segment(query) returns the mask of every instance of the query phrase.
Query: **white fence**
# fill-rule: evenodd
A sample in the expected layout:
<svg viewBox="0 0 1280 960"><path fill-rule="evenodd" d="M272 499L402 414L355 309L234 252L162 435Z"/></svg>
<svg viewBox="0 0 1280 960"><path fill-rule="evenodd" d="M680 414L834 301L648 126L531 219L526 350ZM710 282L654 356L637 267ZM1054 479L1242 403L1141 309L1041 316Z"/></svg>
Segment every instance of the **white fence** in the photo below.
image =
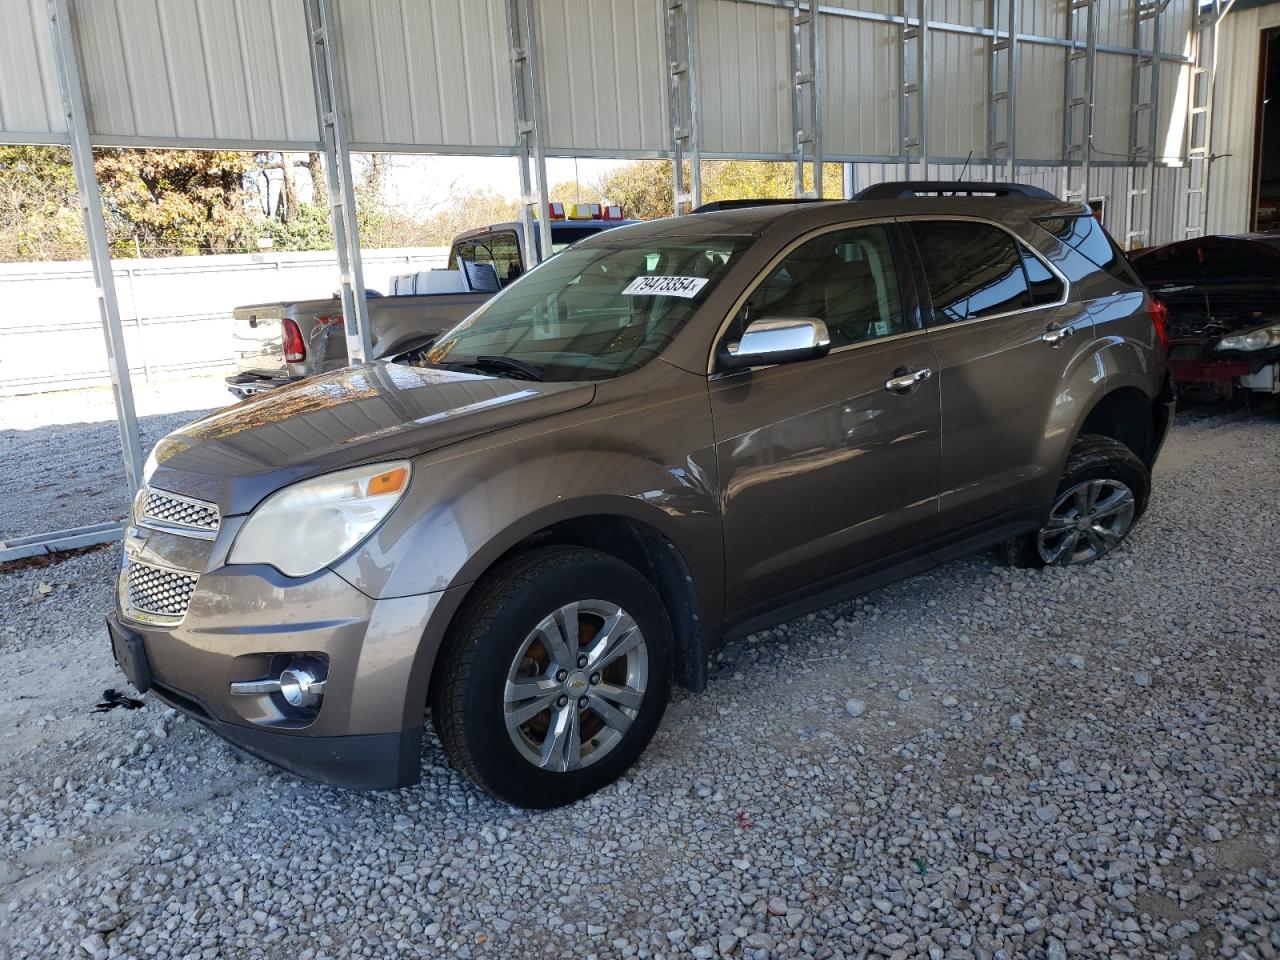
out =
<svg viewBox="0 0 1280 960"><path fill-rule="evenodd" d="M191 370L211 370L227 365L231 357L231 310L245 304L328 297L338 286L336 259L331 252L221 255L115 261L114 271L131 373L146 379ZM109 384L105 345L88 261L0 264L0 396ZM444 265L447 247L364 250L364 274L367 287L388 293L392 275Z"/></svg>

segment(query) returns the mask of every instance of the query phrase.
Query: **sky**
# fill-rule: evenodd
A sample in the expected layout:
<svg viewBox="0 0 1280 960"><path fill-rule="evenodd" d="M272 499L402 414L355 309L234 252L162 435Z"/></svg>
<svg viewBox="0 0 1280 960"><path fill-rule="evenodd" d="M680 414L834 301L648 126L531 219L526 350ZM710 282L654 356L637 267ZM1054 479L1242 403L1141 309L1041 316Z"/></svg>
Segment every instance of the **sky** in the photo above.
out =
<svg viewBox="0 0 1280 960"><path fill-rule="evenodd" d="M466 192L486 188L511 199L519 199L518 163L514 157L466 157L411 155L388 155L390 166L384 197L389 201L407 210L428 210L443 203L452 192ZM599 199L589 186L603 175L627 162L616 160L548 158L547 163L548 184L577 180L582 186L581 202L593 202Z"/></svg>

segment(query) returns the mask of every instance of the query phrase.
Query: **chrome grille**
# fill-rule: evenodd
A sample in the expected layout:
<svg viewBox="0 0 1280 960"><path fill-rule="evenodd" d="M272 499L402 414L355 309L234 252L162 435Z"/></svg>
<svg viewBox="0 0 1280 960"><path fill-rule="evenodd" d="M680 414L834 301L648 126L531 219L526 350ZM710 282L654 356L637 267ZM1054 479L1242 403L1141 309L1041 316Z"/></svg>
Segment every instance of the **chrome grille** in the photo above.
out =
<svg viewBox="0 0 1280 960"><path fill-rule="evenodd" d="M131 610L163 617L180 618L184 615L198 579L198 575L178 571L130 560L126 569L128 605Z"/></svg>
<svg viewBox="0 0 1280 960"><path fill-rule="evenodd" d="M148 490L143 507L142 521L153 520L163 523L212 532L217 531L221 522L217 505L155 490Z"/></svg>

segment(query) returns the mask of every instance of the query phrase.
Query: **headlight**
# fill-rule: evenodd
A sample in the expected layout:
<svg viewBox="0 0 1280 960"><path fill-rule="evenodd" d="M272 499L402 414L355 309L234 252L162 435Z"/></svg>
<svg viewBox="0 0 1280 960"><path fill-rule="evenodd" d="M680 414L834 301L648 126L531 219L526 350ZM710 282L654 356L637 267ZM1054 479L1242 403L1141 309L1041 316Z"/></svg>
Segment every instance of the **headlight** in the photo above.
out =
<svg viewBox="0 0 1280 960"><path fill-rule="evenodd" d="M272 494L255 509L239 533L232 548L229 562L235 564L265 563L273 566L288 576L306 576L341 558L367 537L385 519L407 488L411 473L411 463L404 461L352 468L293 484Z"/></svg>
<svg viewBox="0 0 1280 960"><path fill-rule="evenodd" d="M1222 338L1215 346L1215 351L1257 351L1280 345L1280 324L1274 324L1255 329L1242 334L1233 335Z"/></svg>

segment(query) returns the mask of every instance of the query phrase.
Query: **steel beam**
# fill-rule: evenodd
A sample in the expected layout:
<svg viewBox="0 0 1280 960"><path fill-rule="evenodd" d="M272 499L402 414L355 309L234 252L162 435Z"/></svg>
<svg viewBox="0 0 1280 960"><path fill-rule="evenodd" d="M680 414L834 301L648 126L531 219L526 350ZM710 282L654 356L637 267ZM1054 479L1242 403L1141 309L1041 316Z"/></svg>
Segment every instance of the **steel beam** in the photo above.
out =
<svg viewBox="0 0 1280 960"><path fill-rule="evenodd" d="M341 75L337 22L332 0L305 0L304 8L308 32L312 79L323 150L340 279L340 290L349 362L353 364L368 360L372 349L358 232L357 213L347 129L348 119Z"/></svg>
<svg viewBox="0 0 1280 960"><path fill-rule="evenodd" d="M822 198L821 97L821 54L818 16L814 0L795 0L791 9L791 34L790 53L792 76L792 110L795 178L794 195L798 198ZM805 162L813 163L812 189L805 189Z"/></svg>
<svg viewBox="0 0 1280 960"><path fill-rule="evenodd" d="M696 0L665 0L664 7L668 77L668 100L671 129L673 211L678 217L701 204L701 154L699 146L699 103L696 64ZM685 176L684 165L689 163L689 176Z"/></svg>
<svg viewBox="0 0 1280 960"><path fill-rule="evenodd" d="M1066 57L1063 87L1063 198L1088 201L1090 197L1090 173L1094 124L1097 55L1097 0L1069 0L1067 24L1071 45ZM1073 183L1072 172L1078 161L1079 179ZM1075 137L1079 129L1079 141Z"/></svg>
<svg viewBox="0 0 1280 960"><path fill-rule="evenodd" d="M929 42L928 0L900 0L899 61L899 112L901 143L901 161L904 167L904 179L912 179L912 152L918 157L921 169L920 179L928 179L928 70ZM917 12L913 22L909 14L912 4Z"/></svg>
<svg viewBox="0 0 1280 960"><path fill-rule="evenodd" d="M68 134L68 138L95 285L96 294L105 341L127 483L132 497L141 484L143 460L122 325L112 269L110 253L85 106L78 55L67 0L46 0L59 85Z"/></svg>
<svg viewBox="0 0 1280 960"><path fill-rule="evenodd" d="M552 254L546 159L542 136L543 123L541 108L536 25L531 0L507 0L506 8L515 129L517 140L517 157L521 194L522 253L525 264L536 264ZM535 229L539 239L535 241Z"/></svg>
<svg viewBox="0 0 1280 960"><path fill-rule="evenodd" d="M990 33L988 90L989 98L988 123L988 156L991 180L1016 181L1016 87L1018 63L1017 0L1004 0L1003 19L1001 7L1002 0L988 0L987 14ZM1001 30L1001 19L1005 21L1003 36Z"/></svg>

